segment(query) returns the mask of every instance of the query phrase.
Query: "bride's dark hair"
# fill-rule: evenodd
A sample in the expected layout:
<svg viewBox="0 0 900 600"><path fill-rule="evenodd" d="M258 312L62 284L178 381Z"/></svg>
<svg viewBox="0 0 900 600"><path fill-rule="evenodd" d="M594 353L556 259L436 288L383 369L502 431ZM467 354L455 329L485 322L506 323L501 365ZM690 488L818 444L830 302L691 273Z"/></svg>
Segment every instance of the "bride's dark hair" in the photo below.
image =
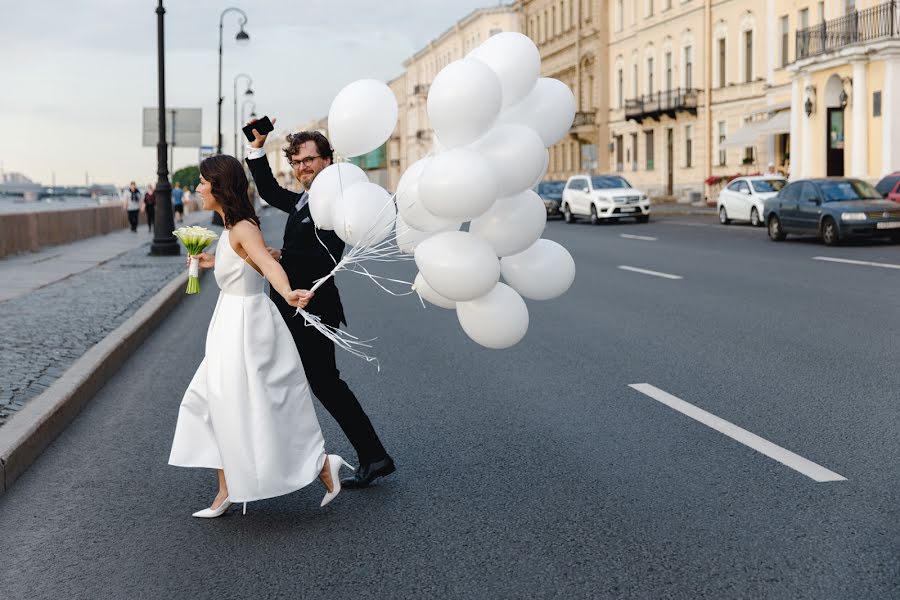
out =
<svg viewBox="0 0 900 600"><path fill-rule="evenodd" d="M248 195L249 182L241 164L236 158L228 155L213 155L203 160L200 165L200 174L210 183L211 193L223 210L225 227L229 227L243 220L249 220L259 226L260 222Z"/></svg>

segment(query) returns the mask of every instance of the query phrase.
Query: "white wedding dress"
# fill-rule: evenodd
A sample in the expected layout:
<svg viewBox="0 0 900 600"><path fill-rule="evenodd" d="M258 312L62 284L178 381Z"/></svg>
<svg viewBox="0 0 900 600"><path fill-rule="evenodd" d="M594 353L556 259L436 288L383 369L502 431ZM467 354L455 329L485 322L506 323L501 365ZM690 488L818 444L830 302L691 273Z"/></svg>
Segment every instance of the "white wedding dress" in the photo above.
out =
<svg viewBox="0 0 900 600"><path fill-rule="evenodd" d="M239 503L269 498L293 492L317 479L325 460L324 443L301 360L287 325L265 292L265 279L231 248L228 230L224 230L215 253L215 278L221 290L207 333L206 354L182 399L169 461L174 466L223 469L231 502Z"/></svg>

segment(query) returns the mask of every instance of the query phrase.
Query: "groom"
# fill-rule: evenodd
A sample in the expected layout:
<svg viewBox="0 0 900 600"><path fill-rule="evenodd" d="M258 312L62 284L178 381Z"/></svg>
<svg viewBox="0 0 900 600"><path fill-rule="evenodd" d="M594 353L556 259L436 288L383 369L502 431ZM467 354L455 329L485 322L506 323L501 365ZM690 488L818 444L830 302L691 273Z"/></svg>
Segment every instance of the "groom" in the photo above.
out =
<svg viewBox="0 0 900 600"><path fill-rule="evenodd" d="M316 230L308 204L308 192L317 174L332 163L333 151L327 138L319 132L302 132L287 136L287 146L283 150L296 178L305 190L299 194L281 187L274 178L263 147L267 138L253 129L254 139L245 157L260 196L270 205L288 213L282 250L269 249L274 258L280 260L293 288L310 289L316 280L327 275L341 258L344 250L344 242L332 231ZM341 484L349 488L366 487L374 481L395 471L395 464L382 445L370 421L353 393L342 379L336 366L334 343L312 327L307 327L303 318L295 315L295 309L287 304L281 296L273 291L271 297L287 324L297 346L312 392L335 419L357 452L360 465L353 476L342 480ZM306 308L307 312L318 315L325 324L334 327L346 322L338 290L332 277L320 286Z"/></svg>

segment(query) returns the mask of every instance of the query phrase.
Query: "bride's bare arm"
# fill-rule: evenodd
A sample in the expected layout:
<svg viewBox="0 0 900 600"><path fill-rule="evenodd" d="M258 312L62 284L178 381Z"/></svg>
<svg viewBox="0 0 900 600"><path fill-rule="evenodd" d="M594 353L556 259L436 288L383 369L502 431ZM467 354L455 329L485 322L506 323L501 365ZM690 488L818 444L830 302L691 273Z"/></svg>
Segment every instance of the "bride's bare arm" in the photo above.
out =
<svg viewBox="0 0 900 600"><path fill-rule="evenodd" d="M305 290L292 290L287 276L280 263L275 260L268 251L263 237L260 230L252 222L244 220L231 227L231 236L238 247L234 249L240 254L239 250L243 249L254 266L264 275L271 285L290 305L301 308L305 307L313 295Z"/></svg>

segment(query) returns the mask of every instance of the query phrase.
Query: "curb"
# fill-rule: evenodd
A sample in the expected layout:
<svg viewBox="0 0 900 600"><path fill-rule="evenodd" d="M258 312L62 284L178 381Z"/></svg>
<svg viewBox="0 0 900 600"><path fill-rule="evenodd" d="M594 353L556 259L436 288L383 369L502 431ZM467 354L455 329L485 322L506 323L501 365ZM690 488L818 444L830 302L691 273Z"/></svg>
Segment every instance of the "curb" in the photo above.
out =
<svg viewBox="0 0 900 600"><path fill-rule="evenodd" d="M184 295L188 274L186 270L167 284L123 323L85 353L43 393L29 401L0 428L0 497L4 494L11 486L74 419L86 405L152 332L156 323L175 307Z"/></svg>

